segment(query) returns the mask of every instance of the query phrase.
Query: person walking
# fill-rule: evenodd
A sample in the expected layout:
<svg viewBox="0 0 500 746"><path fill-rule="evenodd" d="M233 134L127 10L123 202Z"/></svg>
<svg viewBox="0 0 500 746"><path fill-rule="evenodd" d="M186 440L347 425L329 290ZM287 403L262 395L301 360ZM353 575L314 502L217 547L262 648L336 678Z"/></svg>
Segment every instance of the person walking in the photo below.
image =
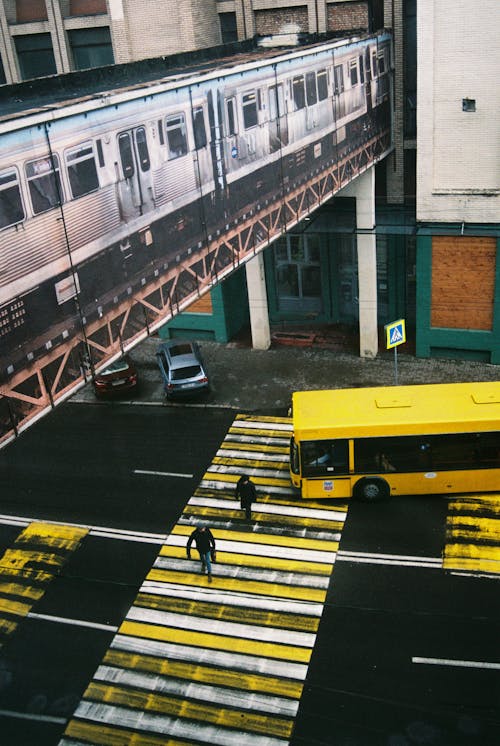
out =
<svg viewBox="0 0 500 746"><path fill-rule="evenodd" d="M191 546L194 540L201 562L201 573L208 572L208 581L212 583L212 569L211 564L212 552L215 554L216 547L214 538L209 528L203 525L196 528L191 534L186 545L187 558L191 560Z"/></svg>
<svg viewBox="0 0 500 746"><path fill-rule="evenodd" d="M251 520L251 512L252 504L257 498L255 485L253 483L247 475L242 475L238 481L235 490L235 497L240 500L241 509L245 511L245 516L247 520Z"/></svg>

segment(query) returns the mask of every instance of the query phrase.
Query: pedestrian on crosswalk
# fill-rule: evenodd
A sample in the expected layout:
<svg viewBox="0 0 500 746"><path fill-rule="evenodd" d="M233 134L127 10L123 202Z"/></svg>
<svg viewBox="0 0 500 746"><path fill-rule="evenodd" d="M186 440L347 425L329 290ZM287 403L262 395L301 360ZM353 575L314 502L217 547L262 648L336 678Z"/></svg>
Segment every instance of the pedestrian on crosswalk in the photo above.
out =
<svg viewBox="0 0 500 746"><path fill-rule="evenodd" d="M201 562L201 573L208 572L208 581L212 583L212 569L211 564L212 556L215 557L215 553L216 547L214 538L209 528L204 525L199 525L191 534L187 543L186 550L188 559L191 559L191 546L194 540Z"/></svg>
<svg viewBox="0 0 500 746"><path fill-rule="evenodd" d="M240 505L242 510L245 510L245 516L247 520L251 520L251 514L252 504L257 498L256 489L254 484L248 475L242 475L238 481L235 490L235 497L240 500Z"/></svg>

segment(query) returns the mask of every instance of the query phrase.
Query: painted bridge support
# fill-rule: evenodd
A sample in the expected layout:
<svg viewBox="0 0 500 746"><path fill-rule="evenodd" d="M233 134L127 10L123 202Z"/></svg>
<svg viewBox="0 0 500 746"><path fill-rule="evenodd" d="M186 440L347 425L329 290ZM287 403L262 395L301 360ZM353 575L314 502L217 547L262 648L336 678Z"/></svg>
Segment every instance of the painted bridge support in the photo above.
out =
<svg viewBox="0 0 500 746"><path fill-rule="evenodd" d="M267 298L263 253L259 253L246 263L246 273L250 321L252 340L252 347L255 349L267 350L270 346L271 342L269 316Z"/></svg>
<svg viewBox="0 0 500 746"><path fill-rule="evenodd" d="M356 197L356 217L357 239L359 320L360 357L373 358L377 355L378 349L377 302L377 274L376 251L375 218L375 168L372 166L359 176L339 193L339 196Z"/></svg>

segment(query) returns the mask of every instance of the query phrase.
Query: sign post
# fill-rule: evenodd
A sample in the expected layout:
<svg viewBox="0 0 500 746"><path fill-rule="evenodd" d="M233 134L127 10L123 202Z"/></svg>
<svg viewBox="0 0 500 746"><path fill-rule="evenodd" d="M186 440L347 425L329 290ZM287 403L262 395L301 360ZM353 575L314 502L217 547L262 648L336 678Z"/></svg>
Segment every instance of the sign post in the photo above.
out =
<svg viewBox="0 0 500 746"><path fill-rule="evenodd" d="M397 346L406 342L405 319L399 319L399 320L386 324L384 328L386 333L386 345L387 349L394 348L395 379L395 384L398 384L397 353Z"/></svg>

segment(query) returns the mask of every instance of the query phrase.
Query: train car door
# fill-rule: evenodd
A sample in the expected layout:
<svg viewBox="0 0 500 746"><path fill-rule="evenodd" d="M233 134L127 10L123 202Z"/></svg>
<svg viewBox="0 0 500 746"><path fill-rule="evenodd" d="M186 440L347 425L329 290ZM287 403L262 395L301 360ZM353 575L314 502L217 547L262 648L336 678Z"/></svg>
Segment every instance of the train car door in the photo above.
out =
<svg viewBox="0 0 500 746"><path fill-rule="evenodd" d="M119 169L119 179L118 183L120 204L123 219L126 221L150 211L154 208L151 166L145 126L141 126L118 133Z"/></svg>
<svg viewBox="0 0 500 746"><path fill-rule="evenodd" d="M288 130L285 109L284 93L282 84L269 86L268 92L269 96L269 136L270 152L274 152L280 148L280 145L284 146L288 144Z"/></svg>

